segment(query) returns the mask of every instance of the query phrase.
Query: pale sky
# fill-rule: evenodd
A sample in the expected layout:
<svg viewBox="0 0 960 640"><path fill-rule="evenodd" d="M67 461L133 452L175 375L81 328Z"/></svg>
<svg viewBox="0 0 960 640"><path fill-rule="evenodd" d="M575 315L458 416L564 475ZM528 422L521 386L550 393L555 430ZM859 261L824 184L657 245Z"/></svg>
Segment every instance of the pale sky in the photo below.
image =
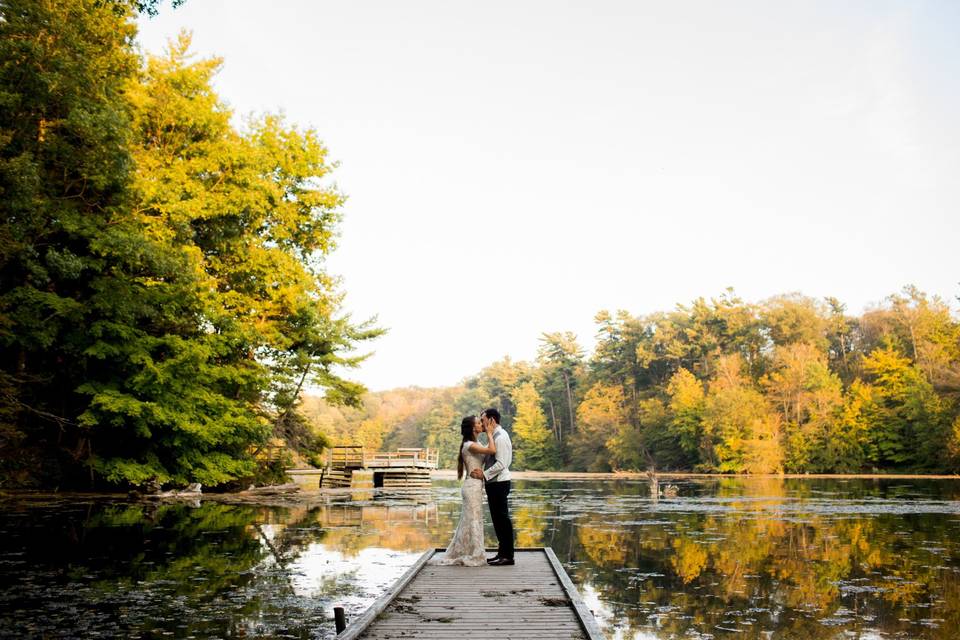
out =
<svg viewBox="0 0 960 640"><path fill-rule="evenodd" d="M290 122L316 129L339 165L333 177L348 198L338 248L327 264L343 281L346 308L358 319L376 314L390 333L369 347L376 352L352 377L377 390L410 385L449 386L504 355L531 360L542 332L573 330L589 348L593 343L595 312L621 308L640 315L721 293L729 285L750 302L786 292L839 297L854 314L910 283L955 303L960 290L957 251L960 238L960 3L951 0L754 2L545 2L188 0L179 10L164 5L158 18L140 20L143 49L158 53L183 27L193 31L195 52L226 59L215 86L238 115L283 111Z"/></svg>

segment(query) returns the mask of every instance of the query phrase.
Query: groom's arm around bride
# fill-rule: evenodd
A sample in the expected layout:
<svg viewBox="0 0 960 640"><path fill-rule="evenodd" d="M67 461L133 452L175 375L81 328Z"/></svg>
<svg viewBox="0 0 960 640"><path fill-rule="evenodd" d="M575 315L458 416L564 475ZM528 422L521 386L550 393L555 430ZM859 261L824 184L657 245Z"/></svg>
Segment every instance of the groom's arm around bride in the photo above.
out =
<svg viewBox="0 0 960 640"><path fill-rule="evenodd" d="M485 485L492 521L498 540L498 555L488 560L491 565L514 565L514 533L509 511L508 497L511 485L509 467L512 461L512 444L508 433L499 425L500 415L498 410L492 408L484 411L480 417L488 436L495 441L496 455L488 455L484 463L484 470L476 469L471 473L472 477L486 479Z"/></svg>

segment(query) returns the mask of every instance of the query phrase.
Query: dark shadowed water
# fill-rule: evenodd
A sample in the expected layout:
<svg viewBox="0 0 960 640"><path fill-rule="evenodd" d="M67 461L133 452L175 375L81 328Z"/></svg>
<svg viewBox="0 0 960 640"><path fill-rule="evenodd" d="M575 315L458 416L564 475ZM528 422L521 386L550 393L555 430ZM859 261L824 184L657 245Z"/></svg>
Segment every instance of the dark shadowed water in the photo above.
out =
<svg viewBox="0 0 960 640"><path fill-rule="evenodd" d="M519 546L552 546L610 638L960 638L960 480L720 478L679 480L679 497L654 500L645 481L579 480L516 481L512 501ZM459 491L454 481L435 481L433 491L417 496L363 494L316 497L310 505L254 506L217 502L149 504L77 497L0 500L0 637L205 638L209 637L334 638L332 606L343 606L355 618L427 548L445 545L459 517ZM496 540L488 524L488 543Z"/></svg>

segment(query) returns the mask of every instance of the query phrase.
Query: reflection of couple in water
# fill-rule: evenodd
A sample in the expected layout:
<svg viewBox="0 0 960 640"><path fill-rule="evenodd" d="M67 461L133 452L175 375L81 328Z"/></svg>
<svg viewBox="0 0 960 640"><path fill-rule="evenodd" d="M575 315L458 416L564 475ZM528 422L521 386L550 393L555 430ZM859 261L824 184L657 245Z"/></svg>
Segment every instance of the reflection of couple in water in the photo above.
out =
<svg viewBox="0 0 960 640"><path fill-rule="evenodd" d="M514 564L514 533L509 511L508 497L511 487L509 466L512 460L512 445L509 435L500 425L500 415L498 409L490 408L475 416L464 417L461 424L462 441L458 461L458 480L467 475L461 487L462 509L457 527L444 555L435 560L435 564L474 566L490 565L501 566ZM492 521L499 545L496 557L485 558L482 494L485 489ZM487 446L477 440L480 433L486 433Z"/></svg>

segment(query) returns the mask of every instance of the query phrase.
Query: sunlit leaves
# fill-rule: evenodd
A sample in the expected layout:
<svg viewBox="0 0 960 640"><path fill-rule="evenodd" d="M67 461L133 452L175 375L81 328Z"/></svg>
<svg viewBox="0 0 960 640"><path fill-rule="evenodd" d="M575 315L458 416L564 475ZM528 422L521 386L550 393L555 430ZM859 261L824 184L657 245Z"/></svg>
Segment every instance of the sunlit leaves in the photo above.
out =
<svg viewBox="0 0 960 640"><path fill-rule="evenodd" d="M75 479L138 483L147 480L220 484L254 473L260 452L275 435L314 458L325 440L295 411L305 384L327 389L331 402L356 403L363 388L340 374L363 359L352 353L355 344L381 333L370 323L354 323L339 310L342 294L324 267L324 256L333 249L344 197L326 181L333 167L316 133L288 125L279 116L265 115L238 126L211 84L223 61L192 59L189 36L181 34L163 56L140 59L132 45L134 26L123 3L69 2L51 5L24 0L4 10L0 97L11 108L0 116L0 178L7 210L0 236L0 331L9 403L18 426L10 433L58 459L59 470Z"/></svg>

